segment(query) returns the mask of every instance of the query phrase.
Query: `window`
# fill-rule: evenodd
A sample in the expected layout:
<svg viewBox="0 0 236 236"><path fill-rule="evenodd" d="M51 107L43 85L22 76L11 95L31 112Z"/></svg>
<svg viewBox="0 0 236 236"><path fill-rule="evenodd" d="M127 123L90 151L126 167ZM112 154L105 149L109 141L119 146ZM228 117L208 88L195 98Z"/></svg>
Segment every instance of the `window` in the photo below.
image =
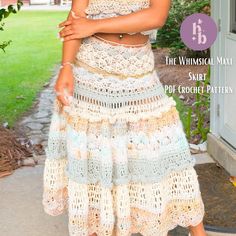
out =
<svg viewBox="0 0 236 236"><path fill-rule="evenodd" d="M236 35L236 0L231 0L230 3L230 10L231 8L230 15L230 32L235 33Z"/></svg>

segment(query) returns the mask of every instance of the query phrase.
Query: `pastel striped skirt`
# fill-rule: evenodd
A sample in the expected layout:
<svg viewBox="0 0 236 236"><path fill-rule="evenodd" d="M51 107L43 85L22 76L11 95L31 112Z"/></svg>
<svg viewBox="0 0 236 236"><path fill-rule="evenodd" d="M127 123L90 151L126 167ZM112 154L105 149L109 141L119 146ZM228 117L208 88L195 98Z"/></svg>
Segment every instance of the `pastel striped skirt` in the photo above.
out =
<svg viewBox="0 0 236 236"><path fill-rule="evenodd" d="M70 236L87 236L95 232L98 236L127 236L138 232L145 236L166 236L169 230L179 225L186 227L200 223L204 216L204 205L202 201L197 174L194 168L195 160L191 155L176 105L172 97L166 95L154 67L154 57L150 42L138 47L133 46L115 45L94 37L88 37L83 40L79 51L76 57L76 63L73 69L74 77L74 92L69 106L61 106L59 101L55 99L48 140L44 173L44 184L43 203L45 212L54 216L67 211L69 219L68 226Z"/></svg>

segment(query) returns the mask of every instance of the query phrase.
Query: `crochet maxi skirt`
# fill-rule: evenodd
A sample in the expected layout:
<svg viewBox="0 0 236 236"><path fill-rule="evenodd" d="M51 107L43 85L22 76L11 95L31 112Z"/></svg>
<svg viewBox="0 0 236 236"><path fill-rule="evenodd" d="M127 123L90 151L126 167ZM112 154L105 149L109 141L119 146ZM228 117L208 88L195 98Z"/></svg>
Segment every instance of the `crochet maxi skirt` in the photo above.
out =
<svg viewBox="0 0 236 236"><path fill-rule="evenodd" d="M76 63L73 68L74 78L74 92L69 106L61 106L60 102L55 98L48 139L44 172L44 181L43 204L45 212L54 216L68 212L68 227L70 236L87 236L95 232L99 236L129 236L133 233L140 233L144 236L167 236L168 231L179 225L185 227L199 224L204 216L204 206L201 196L197 174L194 168L195 159L191 156L188 143L176 108L176 104L172 97L167 96L154 68L154 57L150 41L138 47L115 45L92 36L84 39L76 56Z"/></svg>

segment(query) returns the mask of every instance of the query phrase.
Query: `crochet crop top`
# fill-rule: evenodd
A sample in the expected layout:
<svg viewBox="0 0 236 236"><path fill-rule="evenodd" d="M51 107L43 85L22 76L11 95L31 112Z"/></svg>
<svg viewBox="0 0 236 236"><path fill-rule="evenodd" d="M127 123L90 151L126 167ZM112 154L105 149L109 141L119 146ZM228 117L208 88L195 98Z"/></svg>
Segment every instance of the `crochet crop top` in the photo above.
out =
<svg viewBox="0 0 236 236"><path fill-rule="evenodd" d="M112 17L122 15L124 15L141 10L141 9L148 8L150 3L150 0L89 0L89 4L85 10L85 14L86 13L88 18L94 19L98 19ZM153 30L151 30L140 32L141 33L145 35L149 35L150 41L152 42L156 41L157 28ZM135 34L138 32L133 32L135 33L128 33L131 34Z"/></svg>

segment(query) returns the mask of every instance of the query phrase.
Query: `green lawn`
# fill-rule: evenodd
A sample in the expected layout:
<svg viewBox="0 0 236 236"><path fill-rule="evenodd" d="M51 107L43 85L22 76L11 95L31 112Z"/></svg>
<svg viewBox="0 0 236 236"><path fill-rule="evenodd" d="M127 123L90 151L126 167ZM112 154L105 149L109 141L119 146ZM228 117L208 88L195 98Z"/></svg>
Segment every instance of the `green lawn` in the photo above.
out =
<svg viewBox="0 0 236 236"><path fill-rule="evenodd" d="M5 31L0 32L0 41L12 39L12 43L6 48L6 53L0 51L0 123L8 122L10 126L14 126L14 123L20 115L30 107L37 94L42 88L43 84L49 80L55 64L60 62L61 52L61 43L57 36L58 29L57 24L66 18L67 12L43 11L23 11L11 16L5 20ZM22 96L26 99L17 99L17 96Z"/></svg>

